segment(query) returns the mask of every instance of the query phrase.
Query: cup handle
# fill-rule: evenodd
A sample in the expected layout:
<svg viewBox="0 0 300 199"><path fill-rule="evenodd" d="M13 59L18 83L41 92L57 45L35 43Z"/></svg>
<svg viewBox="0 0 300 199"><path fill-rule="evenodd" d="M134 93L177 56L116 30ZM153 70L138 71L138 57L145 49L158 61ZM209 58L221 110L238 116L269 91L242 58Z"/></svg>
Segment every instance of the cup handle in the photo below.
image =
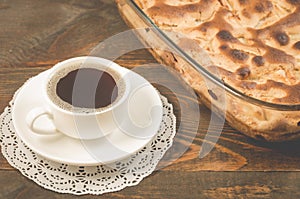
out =
<svg viewBox="0 0 300 199"><path fill-rule="evenodd" d="M41 107L39 107L34 109L29 112L26 118L26 122L28 126L31 130L32 132L37 134L40 135L53 135L58 133L56 129L38 129L34 127L34 125L37 119L42 116L46 114L53 123L53 117L52 113L45 108Z"/></svg>

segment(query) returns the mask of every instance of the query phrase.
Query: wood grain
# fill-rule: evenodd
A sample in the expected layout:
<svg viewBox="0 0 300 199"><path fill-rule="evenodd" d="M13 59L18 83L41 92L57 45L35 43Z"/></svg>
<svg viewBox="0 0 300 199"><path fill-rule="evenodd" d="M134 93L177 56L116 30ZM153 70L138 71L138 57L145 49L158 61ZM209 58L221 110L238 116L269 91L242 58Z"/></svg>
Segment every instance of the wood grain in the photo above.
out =
<svg viewBox="0 0 300 199"><path fill-rule="evenodd" d="M177 73L169 68L159 66L146 49L131 52L123 55L114 61L125 67L129 68L142 75L154 85L174 105L174 111L178 121L177 126L178 131L173 145L160 163L156 172L144 180L137 186L128 188L119 192L103 195L103 198L238 198L279 198L288 196L299 197L300 188L300 154L299 147L300 141L277 143L268 143L256 141L246 137L226 124L224 126L215 124L208 140L204 140L208 127L211 123L212 113L199 102L193 90L187 85ZM89 0L85 1L73 0L67 1L33 0L27 1L13 0L0 2L0 21L1 27L6 27L0 29L0 97L0 108L1 112L8 104L16 90L29 78L51 67L59 61L76 56L88 55L97 44L113 35L129 29L122 20L113 1L109 0ZM0 198L30 198L34 194L36 198L73 198L73 195L58 194L45 190L27 179L9 165L0 154ZM222 134L214 148L206 157L199 159L199 152L203 143L213 144L210 140L221 127ZM88 195L82 198L97 198Z"/></svg>
<svg viewBox="0 0 300 199"><path fill-rule="evenodd" d="M11 199L30 199L34 196L35 199L53 198L58 199L66 199L81 198L85 199L106 198L135 198L139 199L144 198L179 198L183 199L188 198L226 198L230 199L241 198L253 198L257 199L266 198L300 198L299 190L300 184L300 173L286 172L242 172L237 175L235 172L190 172L186 173L185 171L171 172L170 171L156 172L149 177L145 178L138 186L129 187L121 191L97 196L89 195L77 196L66 194L58 194L44 189L36 185L31 181L28 180L19 173L15 172L10 172L0 171L0 182L6 181L2 185L0 194L0 198Z"/></svg>

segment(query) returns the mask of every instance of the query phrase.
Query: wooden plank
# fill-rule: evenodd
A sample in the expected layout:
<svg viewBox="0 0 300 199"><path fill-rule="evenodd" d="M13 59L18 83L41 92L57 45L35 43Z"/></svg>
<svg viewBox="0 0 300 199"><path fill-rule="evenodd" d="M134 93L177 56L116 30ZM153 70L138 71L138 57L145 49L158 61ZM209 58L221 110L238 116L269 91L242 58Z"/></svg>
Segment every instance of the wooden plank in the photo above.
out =
<svg viewBox="0 0 300 199"><path fill-rule="evenodd" d="M0 28L0 41L1 45L0 54L0 64L1 68L6 67L14 67L27 65L29 66L37 64L53 64L60 60L76 56L87 55L93 47L103 40L121 31L128 29L124 22L120 18L114 2L109 0L78 2L80 1L51 1L49 0L40 2L38 1L32 1L24 2L20 0L3 2L0 14L1 26L6 28Z"/></svg>
<svg viewBox="0 0 300 199"><path fill-rule="evenodd" d="M60 194L44 189L22 176L19 172L13 171L0 171L0 198L11 199L30 199L34 196L35 199L53 198L60 199L82 198L86 199L101 198L185 198L208 198L213 199L226 198L230 199L239 198L300 198L300 172L288 172L191 172L187 173L183 171L169 172L170 171L157 172L146 178L137 186L129 187L118 192L104 194L100 196L87 195L81 196L76 196L68 194Z"/></svg>

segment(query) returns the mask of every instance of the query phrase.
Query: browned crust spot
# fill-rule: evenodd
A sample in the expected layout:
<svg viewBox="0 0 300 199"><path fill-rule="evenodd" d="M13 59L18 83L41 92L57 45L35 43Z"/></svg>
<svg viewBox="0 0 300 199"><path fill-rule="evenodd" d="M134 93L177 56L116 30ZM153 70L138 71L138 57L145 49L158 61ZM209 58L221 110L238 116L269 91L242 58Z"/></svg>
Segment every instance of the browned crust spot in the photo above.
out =
<svg viewBox="0 0 300 199"><path fill-rule="evenodd" d="M246 53L240 50L236 49L232 49L231 51L230 49L230 54L231 56L234 60L245 61L249 58L249 55Z"/></svg>
<svg viewBox="0 0 300 199"><path fill-rule="evenodd" d="M263 56L254 56L256 57L252 57L254 58L252 59L255 65L258 66L263 66L265 63L265 58L264 60Z"/></svg>
<svg viewBox="0 0 300 199"><path fill-rule="evenodd" d="M217 36L220 40L232 42L236 42L237 40L229 31L225 30L222 30L218 32Z"/></svg>
<svg viewBox="0 0 300 199"><path fill-rule="evenodd" d="M242 68L237 69L236 73L240 79L246 79L248 76L249 78L249 76L251 72L249 68L250 67L245 66L244 67L240 67Z"/></svg>
<svg viewBox="0 0 300 199"><path fill-rule="evenodd" d="M272 2L268 1L264 1L266 2L260 2L255 5L255 10L259 13L267 12L272 10L273 9L273 5Z"/></svg>
<svg viewBox="0 0 300 199"><path fill-rule="evenodd" d="M300 41L299 41L295 43L293 47L294 47L294 49L300 50Z"/></svg>
<svg viewBox="0 0 300 199"><path fill-rule="evenodd" d="M290 39L289 40L289 36L284 32L280 31L273 33L273 36L278 42L281 46L284 46L288 44Z"/></svg>

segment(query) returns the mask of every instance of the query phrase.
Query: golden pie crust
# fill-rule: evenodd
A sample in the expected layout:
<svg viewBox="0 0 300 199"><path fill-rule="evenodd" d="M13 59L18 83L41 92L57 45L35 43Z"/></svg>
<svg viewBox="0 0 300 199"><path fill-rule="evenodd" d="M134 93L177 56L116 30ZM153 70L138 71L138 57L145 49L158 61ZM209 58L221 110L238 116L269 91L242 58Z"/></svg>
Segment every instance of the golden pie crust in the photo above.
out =
<svg viewBox="0 0 300 199"><path fill-rule="evenodd" d="M227 83L249 96L265 101L283 104L300 104L300 0L202 0L198 1L194 0L135 0L143 10L154 22L160 28L166 30L171 30L182 34L197 43L208 54L214 65L220 69L219 72L222 79Z"/></svg>

